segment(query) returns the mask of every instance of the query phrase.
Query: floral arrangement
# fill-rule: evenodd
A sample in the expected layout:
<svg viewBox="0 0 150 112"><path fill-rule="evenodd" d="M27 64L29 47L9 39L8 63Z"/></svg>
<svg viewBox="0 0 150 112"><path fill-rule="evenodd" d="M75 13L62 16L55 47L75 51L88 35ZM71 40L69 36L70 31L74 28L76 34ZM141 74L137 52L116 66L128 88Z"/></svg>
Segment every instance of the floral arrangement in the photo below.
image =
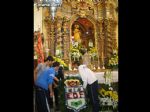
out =
<svg viewBox="0 0 150 112"><path fill-rule="evenodd" d="M112 78L112 74L111 70L107 70L104 72L105 84L111 86Z"/></svg>
<svg viewBox="0 0 150 112"><path fill-rule="evenodd" d="M74 74L72 77L72 74L69 74L69 75L65 77L64 83L65 85L64 84L65 92L65 103L67 108L76 112L78 112L83 109L86 108L86 104L85 93L80 81L81 81L81 76L80 78L79 74Z"/></svg>
<svg viewBox="0 0 150 112"><path fill-rule="evenodd" d="M118 93L115 91L109 90L107 91L103 88L102 87L99 91L99 95L100 103L102 107L112 107L113 110L117 110L118 104ZM102 109L103 111L103 108Z"/></svg>
<svg viewBox="0 0 150 112"><path fill-rule="evenodd" d="M65 73L65 78L64 82L69 81L67 80L75 81L73 80L78 80L79 81L79 85L82 84L83 84L83 82L81 78L78 74L74 75L71 75L71 74L68 76L67 77Z"/></svg>
<svg viewBox="0 0 150 112"><path fill-rule="evenodd" d="M98 50L94 47L89 49L91 50L88 52L92 53L96 53L97 51Z"/></svg>
<svg viewBox="0 0 150 112"><path fill-rule="evenodd" d="M97 49L94 47L89 49L91 50L89 51L90 55L94 61L97 57Z"/></svg>
<svg viewBox="0 0 150 112"><path fill-rule="evenodd" d="M53 56L54 60L60 63L60 65L61 65L66 69L68 69L68 67L66 63L61 59Z"/></svg>
<svg viewBox="0 0 150 112"><path fill-rule="evenodd" d="M71 56L72 60L75 60L73 61L78 60L79 62L79 60L82 55L79 50L79 49L75 47L71 47Z"/></svg>
<svg viewBox="0 0 150 112"><path fill-rule="evenodd" d="M80 81L76 79L69 79L71 80L67 80L64 82L67 87L71 87L78 86L80 85Z"/></svg>
<svg viewBox="0 0 150 112"><path fill-rule="evenodd" d="M116 49L115 51L114 49L113 54L108 61L108 67L112 69L117 69L118 67L118 54Z"/></svg>
<svg viewBox="0 0 150 112"><path fill-rule="evenodd" d="M109 97L113 100L117 102L118 102L118 95L116 91L109 90L107 91L103 88L102 87L99 91L99 94L103 97Z"/></svg>

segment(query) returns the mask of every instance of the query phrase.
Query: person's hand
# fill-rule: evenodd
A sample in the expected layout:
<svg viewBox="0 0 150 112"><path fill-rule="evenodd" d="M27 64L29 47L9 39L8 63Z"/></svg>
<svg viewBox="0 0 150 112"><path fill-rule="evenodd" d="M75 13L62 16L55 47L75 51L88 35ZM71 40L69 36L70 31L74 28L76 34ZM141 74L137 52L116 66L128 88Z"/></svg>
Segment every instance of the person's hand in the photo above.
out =
<svg viewBox="0 0 150 112"><path fill-rule="evenodd" d="M55 83L54 88L57 88L59 86L56 84Z"/></svg>
<svg viewBox="0 0 150 112"><path fill-rule="evenodd" d="M59 82L59 79L56 77L54 77L54 80L58 82Z"/></svg>
<svg viewBox="0 0 150 112"><path fill-rule="evenodd" d="M50 97L53 97L54 93L52 92L50 92Z"/></svg>

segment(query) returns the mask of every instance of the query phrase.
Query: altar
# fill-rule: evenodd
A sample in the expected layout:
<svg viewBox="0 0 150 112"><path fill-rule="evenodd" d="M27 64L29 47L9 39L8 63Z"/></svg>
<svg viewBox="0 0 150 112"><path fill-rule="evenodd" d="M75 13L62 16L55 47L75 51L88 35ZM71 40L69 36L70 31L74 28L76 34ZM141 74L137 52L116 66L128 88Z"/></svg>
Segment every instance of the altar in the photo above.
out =
<svg viewBox="0 0 150 112"><path fill-rule="evenodd" d="M98 80L98 83L105 83L104 73L106 72L95 72L95 74ZM118 71L112 71L112 82L118 82Z"/></svg>
<svg viewBox="0 0 150 112"><path fill-rule="evenodd" d="M94 71L95 74L98 80L98 83L105 83L105 79L104 74L106 70L101 70L99 71ZM118 71L112 71L111 73L112 77L111 75L112 81L113 82L118 82ZM67 74L71 74L78 73L78 71L66 71Z"/></svg>
<svg viewBox="0 0 150 112"><path fill-rule="evenodd" d="M100 87L103 88L102 85L106 86L106 92L110 87L115 88L113 87L119 88L113 85L118 85L118 71L111 71L111 73L105 73L108 69L112 70L114 69L118 69L118 1L114 0L107 1L103 0L49 0L51 1L43 0L34 0L34 34L33 38L34 42L34 62L35 68L38 63L42 62L49 56L53 56L54 60L60 63L60 65L64 68L65 74L73 75L74 74L78 74L78 71L73 71L73 62L77 61L88 66L92 71L94 71L99 83ZM64 104L66 103L67 106L73 110L83 112L81 111L85 109L86 112L90 112L92 111L87 111L84 91L82 88L82 82L79 77L69 77L71 78L65 77L65 79L61 81L60 93L61 99L61 111L66 112ZM71 81L65 81L69 79Z"/></svg>

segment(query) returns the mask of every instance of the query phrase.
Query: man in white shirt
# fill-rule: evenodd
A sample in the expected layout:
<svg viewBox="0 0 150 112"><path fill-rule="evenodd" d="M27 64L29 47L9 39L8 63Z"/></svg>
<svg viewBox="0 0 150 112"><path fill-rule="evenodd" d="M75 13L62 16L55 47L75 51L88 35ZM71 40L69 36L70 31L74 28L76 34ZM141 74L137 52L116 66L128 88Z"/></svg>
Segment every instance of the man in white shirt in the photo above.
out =
<svg viewBox="0 0 150 112"><path fill-rule="evenodd" d="M78 68L80 76L81 76L83 83L83 87L84 89L88 88L88 95L90 99L90 101L92 104L93 108L93 112L99 112L100 108L100 106L98 96L98 81L96 77L94 72L89 69L86 65L80 65L80 63L76 61L75 63L74 61L74 67Z"/></svg>

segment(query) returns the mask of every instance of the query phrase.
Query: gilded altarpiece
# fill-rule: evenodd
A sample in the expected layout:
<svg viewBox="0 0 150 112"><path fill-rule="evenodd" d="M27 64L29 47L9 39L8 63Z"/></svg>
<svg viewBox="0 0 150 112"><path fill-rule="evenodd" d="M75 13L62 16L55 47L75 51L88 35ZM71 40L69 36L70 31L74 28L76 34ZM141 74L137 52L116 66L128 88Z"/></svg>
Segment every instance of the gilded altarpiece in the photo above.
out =
<svg viewBox="0 0 150 112"><path fill-rule="evenodd" d="M94 47L96 48L96 53L97 59L95 64L96 66L101 68L106 64L107 60L111 55L114 49L117 49L118 46L117 43L118 38L116 33L118 25L118 21L116 15L116 10L117 6L114 4L112 0L107 1L103 0L102 0L98 2L90 2L89 0L85 1L74 1L70 2L66 0L65 0L60 8L57 10L55 20L51 21L50 16L44 17L44 25L46 26L48 38L47 40L49 44L48 43L48 47L50 50L50 54L56 56L57 56L64 60L68 65L72 63L71 54L71 47L72 30L72 26L77 19L80 18L85 18L93 24L94 38L95 43Z"/></svg>

